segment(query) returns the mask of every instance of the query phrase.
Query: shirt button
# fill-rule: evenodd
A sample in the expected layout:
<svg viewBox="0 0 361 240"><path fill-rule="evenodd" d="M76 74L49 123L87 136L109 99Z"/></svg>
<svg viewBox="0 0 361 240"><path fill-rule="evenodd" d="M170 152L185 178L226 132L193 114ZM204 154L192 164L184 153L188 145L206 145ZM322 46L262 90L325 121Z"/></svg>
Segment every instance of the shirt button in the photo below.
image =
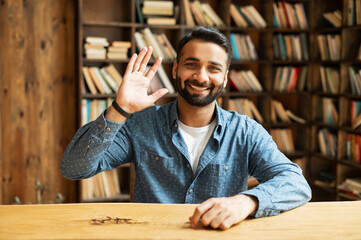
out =
<svg viewBox="0 0 361 240"><path fill-rule="evenodd" d="M187 168L190 168L190 164L187 164Z"/></svg>
<svg viewBox="0 0 361 240"><path fill-rule="evenodd" d="M225 170L228 171L229 167L227 166L226 165Z"/></svg>
<svg viewBox="0 0 361 240"><path fill-rule="evenodd" d="M102 128L102 124L99 124L98 127L101 128Z"/></svg>
<svg viewBox="0 0 361 240"><path fill-rule="evenodd" d="M175 128L178 128L178 124L176 123L174 124Z"/></svg>
<svg viewBox="0 0 361 240"><path fill-rule="evenodd" d="M106 129L107 133L108 132L111 130L108 126Z"/></svg>
<svg viewBox="0 0 361 240"><path fill-rule="evenodd" d="M192 193L193 191L193 189L191 189L190 188L189 193Z"/></svg>
<svg viewBox="0 0 361 240"><path fill-rule="evenodd" d="M155 156L155 160L158 161L159 159L158 155L156 158Z"/></svg>

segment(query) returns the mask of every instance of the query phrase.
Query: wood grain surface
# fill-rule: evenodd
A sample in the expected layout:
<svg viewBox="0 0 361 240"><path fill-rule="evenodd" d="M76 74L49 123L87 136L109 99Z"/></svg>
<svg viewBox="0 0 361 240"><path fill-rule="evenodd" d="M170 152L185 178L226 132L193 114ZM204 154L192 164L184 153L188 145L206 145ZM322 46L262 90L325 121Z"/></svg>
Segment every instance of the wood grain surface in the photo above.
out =
<svg viewBox="0 0 361 240"><path fill-rule="evenodd" d="M329 202L309 203L303 206L276 216L256 219L248 219L226 231L216 230L199 225L196 229L191 228L188 218L193 212L196 205L143 204L123 203L40 205L0 205L0 239L278 239L361 239L361 200L352 202Z"/></svg>

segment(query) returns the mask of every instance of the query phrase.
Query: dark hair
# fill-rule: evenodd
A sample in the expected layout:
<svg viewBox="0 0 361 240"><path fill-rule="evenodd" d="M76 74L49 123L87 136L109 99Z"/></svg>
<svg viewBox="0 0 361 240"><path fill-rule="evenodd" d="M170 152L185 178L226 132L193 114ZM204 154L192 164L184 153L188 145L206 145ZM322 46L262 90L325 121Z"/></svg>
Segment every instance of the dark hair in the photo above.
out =
<svg viewBox="0 0 361 240"><path fill-rule="evenodd" d="M177 52L177 60L179 63L180 54L184 46L190 41L196 39L202 40L206 42L211 42L216 44L224 48L227 54L227 70L229 67L230 63L232 59L232 47L229 41L226 36L216 29L210 26L202 26L194 28L191 32L190 32L183 36L178 45Z"/></svg>

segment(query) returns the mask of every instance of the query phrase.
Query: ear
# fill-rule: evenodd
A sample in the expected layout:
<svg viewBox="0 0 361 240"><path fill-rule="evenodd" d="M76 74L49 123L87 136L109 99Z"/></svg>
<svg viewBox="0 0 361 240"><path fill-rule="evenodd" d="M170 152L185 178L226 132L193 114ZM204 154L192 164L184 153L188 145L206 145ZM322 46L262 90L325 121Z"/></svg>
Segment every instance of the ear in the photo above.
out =
<svg viewBox="0 0 361 240"><path fill-rule="evenodd" d="M229 70L227 70L224 77L224 88L226 88L228 81L228 76Z"/></svg>
<svg viewBox="0 0 361 240"><path fill-rule="evenodd" d="M176 79L177 71L177 66L178 64L176 59L173 64L172 73L173 80L174 79Z"/></svg>

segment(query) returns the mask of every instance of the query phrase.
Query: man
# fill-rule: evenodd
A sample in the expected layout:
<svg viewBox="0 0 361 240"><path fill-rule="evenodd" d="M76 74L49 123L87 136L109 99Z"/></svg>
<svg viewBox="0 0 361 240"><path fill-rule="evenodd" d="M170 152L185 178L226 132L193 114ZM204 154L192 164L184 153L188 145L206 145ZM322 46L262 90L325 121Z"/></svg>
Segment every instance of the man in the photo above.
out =
<svg viewBox="0 0 361 240"><path fill-rule="evenodd" d="M200 203L190 218L192 228L199 223L216 228L226 229L252 215L256 217L275 215L306 203L310 199L311 191L299 168L284 156L278 149L271 137L262 126L246 116L223 110L217 105L216 100L227 83L227 77L232 51L229 42L225 36L211 27L198 27L180 41L177 51L177 59L174 63L172 73L179 95L175 102L162 106L153 106L154 102L168 92L162 88L151 95L146 94L149 84L161 63L161 59L157 59L149 71L145 74L146 67L151 56L152 48L145 48L131 57L115 100L111 106L93 122L87 124L78 130L63 157L61 166L62 174L69 179L80 179L90 177L104 170L112 169L122 164L130 162L134 164L136 172L134 195L134 202L185 203ZM257 187L247 190L247 180L250 175L256 177L260 183Z"/></svg>

